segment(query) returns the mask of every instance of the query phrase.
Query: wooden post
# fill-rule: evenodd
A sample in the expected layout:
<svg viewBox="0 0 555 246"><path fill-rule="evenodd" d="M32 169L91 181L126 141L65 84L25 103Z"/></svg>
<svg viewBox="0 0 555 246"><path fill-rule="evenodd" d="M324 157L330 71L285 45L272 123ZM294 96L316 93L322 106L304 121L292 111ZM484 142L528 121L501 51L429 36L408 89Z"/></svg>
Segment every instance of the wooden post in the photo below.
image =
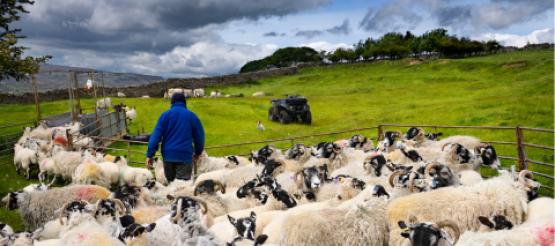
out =
<svg viewBox="0 0 555 246"><path fill-rule="evenodd" d="M41 119L40 103L39 102L38 91L36 78L36 74L32 74L31 77L32 84L34 97L36 112L36 120L38 123Z"/></svg>
<svg viewBox="0 0 555 246"><path fill-rule="evenodd" d="M73 86L71 82L72 78L71 74L69 72L68 74L68 86L69 102L69 106L70 108L73 121L75 121L76 116L75 111L75 109L73 99L73 93L72 86Z"/></svg>
<svg viewBox="0 0 555 246"><path fill-rule="evenodd" d="M76 111L78 115L83 113L82 112L80 103L79 86L78 82L77 73L76 72L73 72L74 87L76 102Z"/></svg>
<svg viewBox="0 0 555 246"><path fill-rule="evenodd" d="M378 125L378 135L377 140L379 141L383 140L383 127L382 125Z"/></svg>
<svg viewBox="0 0 555 246"><path fill-rule="evenodd" d="M526 160L525 147L523 141L524 141L523 136L522 128L520 126L516 126L516 137L517 143L518 161L519 171L528 169Z"/></svg>

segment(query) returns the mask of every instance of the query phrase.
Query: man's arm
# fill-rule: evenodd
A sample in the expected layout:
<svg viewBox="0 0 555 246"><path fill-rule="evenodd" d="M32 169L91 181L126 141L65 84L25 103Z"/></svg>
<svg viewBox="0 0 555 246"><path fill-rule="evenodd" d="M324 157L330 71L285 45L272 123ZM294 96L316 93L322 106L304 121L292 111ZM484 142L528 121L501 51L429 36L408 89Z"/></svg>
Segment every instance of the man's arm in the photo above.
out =
<svg viewBox="0 0 555 246"><path fill-rule="evenodd" d="M193 133L194 145L194 154L197 156L201 155L204 150L205 139L204 136L204 130L201 122L197 116L195 115L193 118L192 129Z"/></svg>
<svg viewBox="0 0 555 246"><path fill-rule="evenodd" d="M153 158L156 153L163 134L164 128L164 122L165 116L163 113L159 118L157 123L149 139L147 152L146 154L147 158Z"/></svg>

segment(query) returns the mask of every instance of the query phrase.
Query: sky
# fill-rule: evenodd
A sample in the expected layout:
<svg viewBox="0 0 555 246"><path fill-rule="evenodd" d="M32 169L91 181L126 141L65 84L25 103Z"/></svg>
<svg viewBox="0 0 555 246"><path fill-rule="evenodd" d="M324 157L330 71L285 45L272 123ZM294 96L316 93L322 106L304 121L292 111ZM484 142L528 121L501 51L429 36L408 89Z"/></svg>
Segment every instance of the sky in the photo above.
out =
<svg viewBox="0 0 555 246"><path fill-rule="evenodd" d="M483 40L495 39L505 45L522 47L528 43L554 42L554 8L552 0L314 0L88 0L36 0L35 4L27 8L31 13L23 15L17 25L26 37L19 42L29 48L25 54L35 56L52 55L51 64L92 68L107 71L159 75L165 77L201 77L235 73L248 61L262 58L271 54L278 48L290 46L305 46L328 51L341 47L351 47L354 43L369 37L377 38L385 33L410 31L418 35L435 28L445 28L452 34Z"/></svg>

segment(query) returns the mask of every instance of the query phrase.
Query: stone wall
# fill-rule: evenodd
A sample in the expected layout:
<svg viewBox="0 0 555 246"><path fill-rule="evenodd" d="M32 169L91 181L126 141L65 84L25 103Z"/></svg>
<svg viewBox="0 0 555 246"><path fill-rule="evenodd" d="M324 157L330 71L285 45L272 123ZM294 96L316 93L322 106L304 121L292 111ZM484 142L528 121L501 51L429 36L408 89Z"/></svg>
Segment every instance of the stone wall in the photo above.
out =
<svg viewBox="0 0 555 246"><path fill-rule="evenodd" d="M153 97L163 97L165 91L169 88L186 88L190 89L220 86L236 85L262 79L267 77L297 74L297 67L289 67L255 72L203 78L171 78L166 80L145 85L120 88L97 88L97 96L101 98L104 90L105 96L115 97L117 92L122 92L128 97L139 97L146 95ZM25 93L21 95L0 94L0 104L23 103L34 103L34 98L32 93ZM67 89L61 89L38 93L41 102L68 99L68 93ZM91 97L93 93L84 91L84 88L79 88L81 97Z"/></svg>

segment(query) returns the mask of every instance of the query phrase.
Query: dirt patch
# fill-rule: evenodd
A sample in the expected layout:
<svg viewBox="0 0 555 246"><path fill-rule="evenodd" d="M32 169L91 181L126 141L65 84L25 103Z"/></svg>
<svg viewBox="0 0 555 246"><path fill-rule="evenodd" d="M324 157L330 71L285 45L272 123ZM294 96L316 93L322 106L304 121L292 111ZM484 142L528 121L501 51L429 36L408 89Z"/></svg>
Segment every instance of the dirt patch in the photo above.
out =
<svg viewBox="0 0 555 246"><path fill-rule="evenodd" d="M422 60L416 59L412 59L408 61L408 65L410 66L422 64L423 62Z"/></svg>
<svg viewBox="0 0 555 246"><path fill-rule="evenodd" d="M527 62L525 61L512 61L514 62L510 62L503 64L503 66L501 67L506 68L513 69L518 68L522 68L527 66Z"/></svg>
<svg viewBox="0 0 555 246"><path fill-rule="evenodd" d="M441 65L446 64L450 63L450 61L451 60L443 59L439 61L439 64L443 64Z"/></svg>

